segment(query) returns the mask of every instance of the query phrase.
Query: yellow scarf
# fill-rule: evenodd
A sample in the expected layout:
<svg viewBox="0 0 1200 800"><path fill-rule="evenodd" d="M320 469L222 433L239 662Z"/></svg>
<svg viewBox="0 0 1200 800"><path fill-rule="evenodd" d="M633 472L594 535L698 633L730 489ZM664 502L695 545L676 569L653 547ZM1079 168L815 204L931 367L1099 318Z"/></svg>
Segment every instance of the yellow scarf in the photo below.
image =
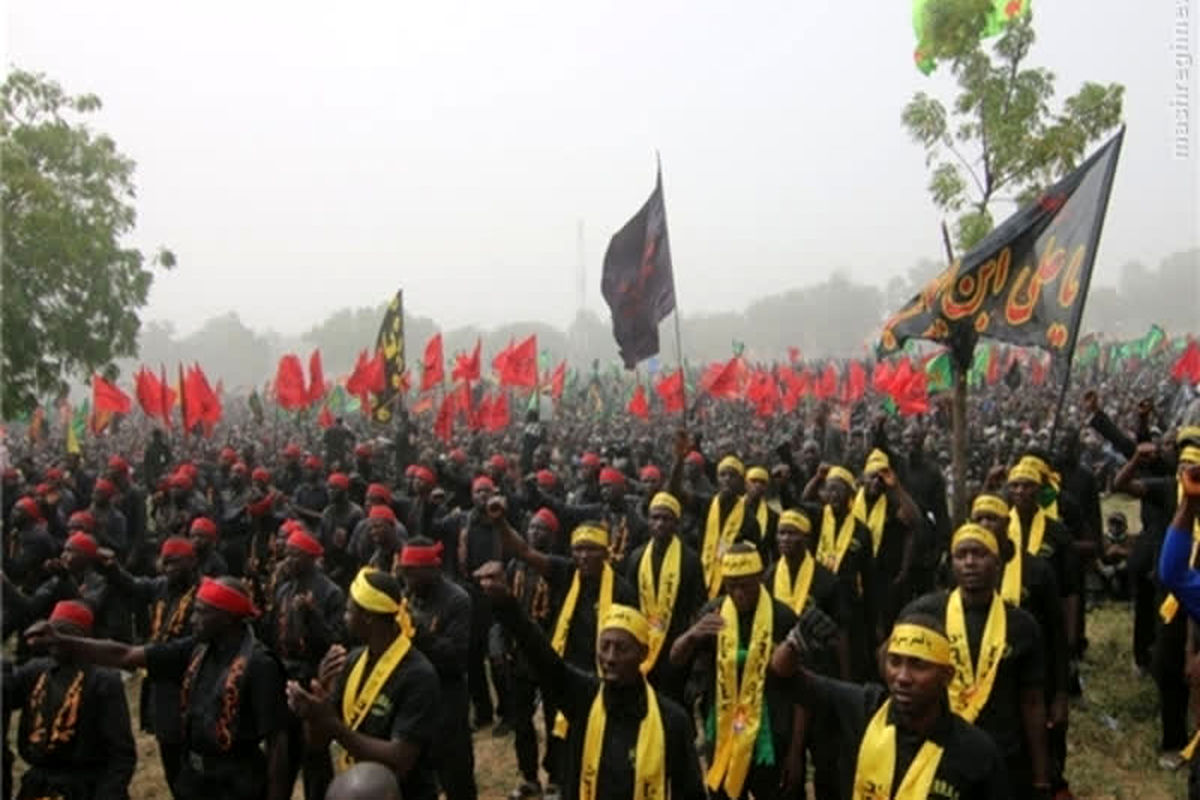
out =
<svg viewBox="0 0 1200 800"><path fill-rule="evenodd" d="M575 569L572 582L559 613L551 643L552 649L560 656L564 654L571 621L573 617L580 592L581 580L579 570ZM612 603L614 574L611 565L606 562L602 570L597 612L597 638L600 630L600 622L607 614ZM561 711L556 717L552 733L559 738L566 738L568 723Z"/></svg>
<svg viewBox="0 0 1200 800"><path fill-rule="evenodd" d="M887 515L887 498L886 493L881 494L869 509L864 487L860 488L857 493L852 508L852 516L866 524L870 530L872 538L873 555L877 555L880 547Z"/></svg>
<svg viewBox="0 0 1200 800"><path fill-rule="evenodd" d="M1179 610L1179 602L1173 594L1168 594L1160 606L1159 613L1164 623L1172 622ZM1192 540L1192 547L1188 563L1189 567L1195 563L1198 551L1200 551L1200 520L1196 520L1193 525ZM1177 504L1182 504L1184 495L1183 485L1180 481L1177 485ZM1195 748L1195 739L1188 747L1189 755L1185 757L1190 759L1190 754Z"/></svg>
<svg viewBox="0 0 1200 800"><path fill-rule="evenodd" d="M745 510L745 496L739 497L723 523L720 520L720 495L715 495L711 502L707 517L704 538L702 545L701 558L709 599L715 598L721 586L721 559L728 546L736 541L742 526Z"/></svg>
<svg viewBox="0 0 1200 800"><path fill-rule="evenodd" d="M656 664L669 629L681 577L682 546L678 536L673 536L663 557L657 587L653 575L652 549L656 546L653 541L645 547L638 568L639 606L650 624L648 653L641 666L643 674L647 674Z"/></svg>
<svg viewBox="0 0 1200 800"><path fill-rule="evenodd" d="M411 646L411 640L402 631L376 662L360 691L369 652L364 649L349 673L342 698L342 714L344 725L355 731L367 715L383 686L408 653ZM339 748L337 763L339 772L349 768L355 761L343 748Z"/></svg>
<svg viewBox="0 0 1200 800"><path fill-rule="evenodd" d="M855 527L855 517L853 513L847 514L835 536L836 517L830 506L826 505L823 511L821 530L817 551L817 559L825 566L836 574L853 538Z"/></svg>
<svg viewBox="0 0 1200 800"><path fill-rule="evenodd" d="M947 601L945 623L955 672L948 690L951 710L973 724L989 698L1007 644L1006 633L1006 614L1004 601L998 595L993 595L979 650L978 665L972 662L960 589L954 589Z"/></svg>
<svg viewBox="0 0 1200 800"><path fill-rule="evenodd" d="M706 777L709 790L714 792L721 786L729 797L740 797L749 770L761 720L766 674L773 648L773 601L765 589L760 586L740 687L738 681L738 663L739 629L738 612L731 598L725 597L720 610L724 625L717 636L715 690L716 735L714 756Z"/></svg>
<svg viewBox="0 0 1200 800"><path fill-rule="evenodd" d="M1041 551L1046 527L1046 514L1040 508L1034 514L1025 548L1021 547L1024 533L1019 514L1016 508L1012 508L1009 515L1008 536L1014 547L1014 556L1005 567L1000 592L1003 599L1019 607L1021 602L1022 582L1022 559L1021 555L1023 551L1035 556Z"/></svg>
<svg viewBox="0 0 1200 800"><path fill-rule="evenodd" d="M802 613L808 598L815 570L816 561L806 549L794 583L791 578L791 573L787 558L782 558L777 562L772 591L773 596L793 610L797 614Z"/></svg>
<svg viewBox="0 0 1200 800"><path fill-rule="evenodd" d="M911 763L895 794L891 793L894 777L896 753L896 728L887 721L890 703L889 699L878 710L864 732L858 753L856 770L852 792L852 800L925 800L929 795L944 749L929 739L924 742Z"/></svg>
<svg viewBox="0 0 1200 800"><path fill-rule="evenodd" d="M759 501L755 514L759 529L760 540L766 540L768 529L769 516L768 511L768 502L764 495Z"/></svg>
<svg viewBox="0 0 1200 800"><path fill-rule="evenodd" d="M666 800L665 761L665 735L656 694L648 683L644 683L647 701L646 713L640 724L635 752L634 789L632 800ZM606 711L603 699L603 689L598 689L588 716L580 771L579 800L595 800L600 773L600 762L606 724Z"/></svg>

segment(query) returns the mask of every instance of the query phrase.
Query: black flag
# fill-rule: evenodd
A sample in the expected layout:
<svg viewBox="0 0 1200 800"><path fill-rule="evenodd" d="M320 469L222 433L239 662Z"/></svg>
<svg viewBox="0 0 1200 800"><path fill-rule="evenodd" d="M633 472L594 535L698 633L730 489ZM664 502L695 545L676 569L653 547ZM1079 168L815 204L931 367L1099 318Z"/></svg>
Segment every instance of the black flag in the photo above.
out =
<svg viewBox="0 0 1200 800"><path fill-rule="evenodd" d="M612 237L604 258L601 292L611 310L613 331L625 368L633 369L637 363L659 353L658 324L675 309L673 275L662 190L661 170L659 170L654 191L640 210Z"/></svg>
<svg viewBox="0 0 1200 800"><path fill-rule="evenodd" d="M1125 128L1120 131L1084 163L1045 192L1040 199L1012 215L926 287L885 323L878 349L881 356L899 349L910 338L928 339L949 345L958 365L968 365L979 335L1018 345L1040 347L1049 351L1058 363L1066 363L1073 352L1091 276L1094 260Z"/></svg>
<svg viewBox="0 0 1200 800"><path fill-rule="evenodd" d="M376 422L386 423L391 420L396 410L396 405L403 402L405 374L404 326L403 305L403 291L401 288L395 295L387 307L377 337L376 348L383 353L385 369L385 386L383 391L376 395L372 415Z"/></svg>

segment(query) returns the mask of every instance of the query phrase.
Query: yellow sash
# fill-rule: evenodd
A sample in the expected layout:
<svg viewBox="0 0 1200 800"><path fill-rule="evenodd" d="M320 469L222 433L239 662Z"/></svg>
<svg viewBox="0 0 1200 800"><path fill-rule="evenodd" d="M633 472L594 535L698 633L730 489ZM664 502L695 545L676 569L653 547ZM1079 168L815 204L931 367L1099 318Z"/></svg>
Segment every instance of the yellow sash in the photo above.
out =
<svg viewBox="0 0 1200 800"><path fill-rule="evenodd" d="M816 561L806 549L794 583L792 580L790 567L786 558L782 558L777 562L772 591L773 596L793 610L797 614L802 613L808 598L815 570Z"/></svg>
<svg viewBox="0 0 1200 800"><path fill-rule="evenodd" d="M877 711L865 731L859 749L851 800L925 800L929 795L944 749L929 739L924 742L911 763L895 794L891 793L894 778L896 754L896 728L886 720L891 703L889 699Z"/></svg>
<svg viewBox="0 0 1200 800"><path fill-rule="evenodd" d="M720 590L721 582L720 562L729 545L736 541L741 529L745 511L745 496L738 498L722 525L720 518L720 495L713 496L707 516L701 558L709 599L714 599Z"/></svg>
<svg viewBox="0 0 1200 800"><path fill-rule="evenodd" d="M564 653L570 625L578 599L581 581L578 569L573 574L572 582L559 613L551 643L552 648L560 657ZM614 574L611 565L606 562L602 570L597 612L597 638L600 631L600 621L604 619L612 603ZM553 734L559 738L566 738L569 723L561 712L557 714L553 728Z"/></svg>
<svg viewBox="0 0 1200 800"><path fill-rule="evenodd" d="M761 720L766 674L773 648L773 602L765 588L760 587L740 687L738 681L738 650L740 634L737 609L731 598L725 597L720 610L724 625L717 637L715 691L716 738L713 759L707 774L707 785L711 792L723 787L729 797L740 797L749 770Z"/></svg>
<svg viewBox="0 0 1200 800"><path fill-rule="evenodd" d="M648 654L641 666L643 674L647 674L655 665L662 649L671 621L681 576L682 546L678 536L673 536L663 557L657 587L653 575L652 549L657 545L652 541L645 547L638 568L638 583L640 608L650 625Z"/></svg>
<svg viewBox="0 0 1200 800"><path fill-rule="evenodd" d="M349 673L342 698L342 710L343 722L352 730L356 730L365 718L385 683L409 652L412 640L400 632L394 641L376 662L360 691L360 687L368 658L368 651L364 649ZM339 748L337 763L339 772L349 768L355 761L343 748Z"/></svg>
<svg viewBox="0 0 1200 800"><path fill-rule="evenodd" d="M864 487L860 488L857 493L853 504L851 513L853 517L865 523L870 530L872 539L873 555L877 555L880 547L887 514L887 497L886 493L881 494L869 509Z"/></svg>
<svg viewBox="0 0 1200 800"><path fill-rule="evenodd" d="M836 517L830 506L826 505L823 512L820 537L818 541L817 558L821 563L836 574L853 538L855 527L855 517L853 513L847 514L835 536Z"/></svg>
<svg viewBox="0 0 1200 800"><path fill-rule="evenodd" d="M1168 594L1160 606L1159 613L1164 623L1172 622L1179 610L1179 602L1173 594ZM1200 520L1196 520L1193 525L1192 540L1192 547L1188 562L1189 568L1195 561L1200 545ZM1177 486L1177 504L1183 502L1184 489L1181 482ZM1190 754L1195 748L1195 739L1188 747L1189 756L1184 757L1190 760Z"/></svg>
<svg viewBox="0 0 1200 800"><path fill-rule="evenodd" d="M634 789L632 800L666 800L665 759L665 735L656 694L649 684L644 683L647 701L646 713L640 724L635 752ZM579 800L595 800L600 773L600 763L606 723L606 713L602 689L598 689L588 716L580 771Z"/></svg>
<svg viewBox="0 0 1200 800"><path fill-rule="evenodd" d="M758 524L760 540L765 541L767 536L769 518L767 501L765 496L759 500L755 515Z"/></svg>
<svg viewBox="0 0 1200 800"><path fill-rule="evenodd" d="M1046 524L1046 516L1044 510L1038 509L1033 517L1028 538L1023 549L1024 534L1017 508L1012 508L1009 515L1008 536L1014 547L1014 556L1005 567L1000 592L1003 599L1019 607L1021 602L1022 580L1022 561L1021 554L1023 550L1036 557L1042 548Z"/></svg>
<svg viewBox="0 0 1200 800"><path fill-rule="evenodd" d="M1004 601L997 595L993 595L979 650L978 665L972 663L964 612L960 589L955 589L947 600L945 626L955 672L948 690L951 710L973 724L989 698L1006 646L1006 613Z"/></svg>

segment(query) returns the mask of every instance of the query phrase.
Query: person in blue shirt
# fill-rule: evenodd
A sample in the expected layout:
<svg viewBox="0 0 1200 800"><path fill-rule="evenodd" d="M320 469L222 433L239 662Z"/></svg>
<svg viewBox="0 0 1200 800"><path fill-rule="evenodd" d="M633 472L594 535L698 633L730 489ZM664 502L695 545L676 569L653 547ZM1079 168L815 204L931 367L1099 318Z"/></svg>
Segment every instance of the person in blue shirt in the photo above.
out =
<svg viewBox="0 0 1200 800"><path fill-rule="evenodd" d="M1168 527L1159 562L1159 575L1165 589L1173 594L1179 604L1193 620L1200 620L1200 570L1193 567L1193 538L1197 533L1197 518L1200 514L1200 447L1184 447L1180 454L1179 463L1179 484L1182 490L1173 519Z"/></svg>

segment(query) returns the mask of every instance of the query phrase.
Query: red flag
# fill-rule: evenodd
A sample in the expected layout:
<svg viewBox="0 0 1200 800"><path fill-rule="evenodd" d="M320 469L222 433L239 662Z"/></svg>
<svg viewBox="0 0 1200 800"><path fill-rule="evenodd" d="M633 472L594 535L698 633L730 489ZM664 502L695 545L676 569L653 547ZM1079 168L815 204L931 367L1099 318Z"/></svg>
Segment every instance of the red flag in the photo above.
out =
<svg viewBox="0 0 1200 800"><path fill-rule="evenodd" d="M319 426L324 429L332 427L334 423L334 418L329 408L328 404L323 404L322 408L317 420Z"/></svg>
<svg viewBox="0 0 1200 800"><path fill-rule="evenodd" d="M682 369L678 369L673 373L659 380L655 386L655 390L662 402L666 413L679 413L684 410L685 402L685 392L684 377Z"/></svg>
<svg viewBox="0 0 1200 800"><path fill-rule="evenodd" d="M794 346L789 346L787 349L789 363L795 365L801 360L801 352L799 348Z"/></svg>
<svg viewBox="0 0 1200 800"><path fill-rule="evenodd" d="M385 362L382 352L378 352L373 359L368 359L366 350L361 350L352 373L346 382L346 389L348 393L359 398L364 410L369 410L370 403L369 398L370 393L382 393L385 387Z"/></svg>
<svg viewBox="0 0 1200 800"><path fill-rule="evenodd" d="M192 417L190 422L185 421L190 429L198 422L203 423L207 435L211 435L214 425L220 421L222 414L222 406L219 397L211 387L207 378L200 366L196 364L188 370L186 381L188 401L188 416Z"/></svg>
<svg viewBox="0 0 1200 800"><path fill-rule="evenodd" d="M887 361L881 360L876 362L872 375L871 384L874 391L879 394L887 394L890 387L893 375L893 370L892 365Z"/></svg>
<svg viewBox="0 0 1200 800"><path fill-rule="evenodd" d="M160 376L162 419L169 429L172 424L172 413L175 402L178 395L176 391L170 387L165 376L165 367L160 362Z"/></svg>
<svg viewBox="0 0 1200 800"><path fill-rule="evenodd" d="M536 387L538 381L537 358L537 344L536 335L532 335L525 340L515 346L511 346L500 355L504 357L500 363L499 377L501 386L509 386L531 388Z"/></svg>
<svg viewBox="0 0 1200 800"><path fill-rule="evenodd" d="M1200 344L1190 339L1185 350L1171 368L1171 375L1173 379L1182 383L1191 384L1200 383Z"/></svg>
<svg viewBox="0 0 1200 800"><path fill-rule="evenodd" d="M803 392L804 385L801 379L790 366L781 366L778 370L778 378L782 386L781 404L784 411L789 414L794 411Z"/></svg>
<svg viewBox="0 0 1200 800"><path fill-rule="evenodd" d="M715 398L733 399L739 397L742 393L747 370L739 357L735 356L725 363L716 362L708 367L702 375L699 388Z"/></svg>
<svg viewBox="0 0 1200 800"><path fill-rule="evenodd" d="M422 361L422 368L421 391L425 392L442 383L444 379L444 372L442 335L438 332L427 342Z"/></svg>
<svg viewBox="0 0 1200 800"><path fill-rule="evenodd" d="M502 392L495 397L490 407L488 419L484 422L486 429L490 432L498 432L508 427L510 423L510 419L508 398L506 394Z"/></svg>
<svg viewBox="0 0 1200 800"><path fill-rule="evenodd" d="M838 387L838 372L836 367L831 361L827 366L819 380L814 388L814 394L819 399L829 399L836 395Z"/></svg>
<svg viewBox="0 0 1200 800"><path fill-rule="evenodd" d="M850 403L856 403L864 396L866 389L867 378L865 370L861 363L856 360L850 362L844 394L846 401Z"/></svg>
<svg viewBox="0 0 1200 800"><path fill-rule="evenodd" d="M781 401L777 382L769 370L756 370L751 377L746 390L746 399L755 405L757 415L761 417L770 417L776 412Z"/></svg>
<svg viewBox="0 0 1200 800"><path fill-rule="evenodd" d="M564 390L566 373L566 361L564 358L559 364L552 373L550 382L551 388L551 397L556 400L560 400Z"/></svg>
<svg viewBox="0 0 1200 800"><path fill-rule="evenodd" d="M477 431L487 426L490 421L492 402L490 396L485 394L480 399L474 410L468 415L468 425L471 431Z"/></svg>
<svg viewBox="0 0 1200 800"><path fill-rule="evenodd" d="M179 400L184 437L188 436L191 429L188 424L189 414L189 409L193 404L189 400L183 365L178 363L178 376Z"/></svg>
<svg viewBox="0 0 1200 800"><path fill-rule="evenodd" d="M436 416L433 430L436 436L444 442L448 443L452 437L454 414L454 402L452 394L446 394L442 400Z"/></svg>
<svg viewBox="0 0 1200 800"><path fill-rule="evenodd" d="M460 353L456 355L455 364L452 373L452 381L478 381L481 376L481 340L477 338L477 342L471 356Z"/></svg>
<svg viewBox="0 0 1200 800"><path fill-rule="evenodd" d="M929 409L927 385L927 374L922 370L914 370L912 376L904 390L896 400L898 411L903 416L912 416L918 414L926 413Z"/></svg>
<svg viewBox="0 0 1200 800"><path fill-rule="evenodd" d="M1030 366L1030 371L1031 381L1035 386L1039 386L1043 385L1046 379L1048 370L1045 361L1039 356L1035 356L1031 359Z"/></svg>
<svg viewBox="0 0 1200 800"><path fill-rule="evenodd" d="M999 351L996 346L992 345L989 350L989 357L986 376L986 384L993 385L999 381L1002 376Z"/></svg>
<svg viewBox="0 0 1200 800"><path fill-rule="evenodd" d="M105 412L127 414L131 410L132 404L131 399L120 388L106 380L98 374L94 374L92 383L93 393L93 409L97 412Z"/></svg>
<svg viewBox="0 0 1200 800"><path fill-rule="evenodd" d="M431 393L420 397L411 409L411 414L416 415L424 413L433 409L434 405L434 397Z"/></svg>
<svg viewBox="0 0 1200 800"><path fill-rule="evenodd" d="M147 417L154 418L163 416L163 391L158 379L143 366L139 370L135 377L135 391L140 406Z"/></svg>
<svg viewBox="0 0 1200 800"><path fill-rule="evenodd" d="M632 415L645 420L649 418L649 406L643 385L638 382L633 395L627 407L627 411Z"/></svg>
<svg viewBox="0 0 1200 800"><path fill-rule="evenodd" d="M324 379L321 355L319 349L314 350L310 356L309 368L310 380L306 395L307 403L311 405L317 403L324 397L326 388Z"/></svg>
<svg viewBox="0 0 1200 800"><path fill-rule="evenodd" d="M275 389L277 401L285 410L296 410L306 407L308 403L308 394L305 383L302 365L298 357L293 354L288 354L281 357L277 369L275 381ZM192 400L189 390L189 402Z"/></svg>
<svg viewBox="0 0 1200 800"><path fill-rule="evenodd" d="M462 413L469 422L471 415L471 391L468 383L463 382L447 395L452 398L454 414Z"/></svg>

